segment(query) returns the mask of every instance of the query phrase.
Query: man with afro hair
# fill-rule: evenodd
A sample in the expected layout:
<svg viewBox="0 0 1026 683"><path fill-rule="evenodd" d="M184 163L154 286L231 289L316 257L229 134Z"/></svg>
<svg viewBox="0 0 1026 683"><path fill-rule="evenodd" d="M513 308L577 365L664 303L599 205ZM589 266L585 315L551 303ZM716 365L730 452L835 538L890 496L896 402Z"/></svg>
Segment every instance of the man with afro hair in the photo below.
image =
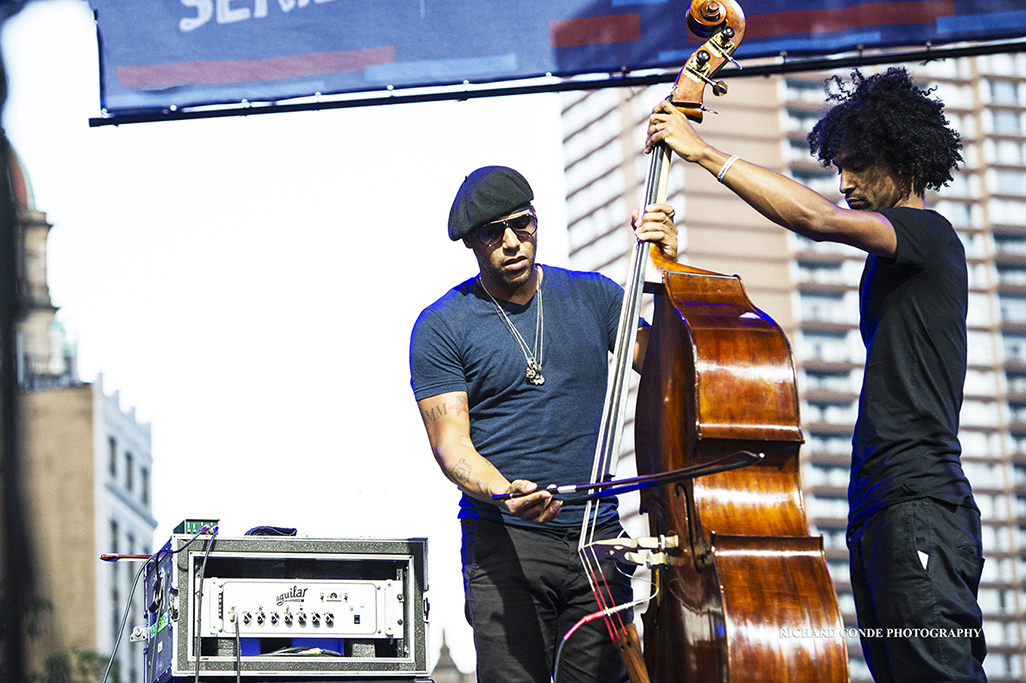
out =
<svg viewBox="0 0 1026 683"><path fill-rule="evenodd" d="M849 493L848 541L851 577L864 656L877 683L896 681L985 681L982 662L986 652L977 595L983 565L980 514L960 463L961 449L957 435L966 366L967 270L964 249L950 222L924 206L924 191L945 186L961 159L961 137L948 126L941 102L917 86L904 68L894 67L868 78L855 70L850 83L837 77L828 80L834 105L807 136L812 152L824 166L836 166L848 210L840 207L798 182L714 148L700 138L684 114L669 102L659 103L650 118L647 148L662 142L688 162L699 164L768 219L809 239L845 243L868 252L860 290L860 329L867 355L853 444Z"/></svg>

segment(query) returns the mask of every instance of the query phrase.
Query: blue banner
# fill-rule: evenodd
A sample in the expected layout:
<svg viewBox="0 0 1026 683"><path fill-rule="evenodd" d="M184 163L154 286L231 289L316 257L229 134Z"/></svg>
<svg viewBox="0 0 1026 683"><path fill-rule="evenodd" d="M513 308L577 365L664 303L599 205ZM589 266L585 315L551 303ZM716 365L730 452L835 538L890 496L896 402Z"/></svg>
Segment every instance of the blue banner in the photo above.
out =
<svg viewBox="0 0 1026 683"><path fill-rule="evenodd" d="M522 80L547 75L616 74L654 68L679 68L701 41L686 29L688 0L89 0L97 18L101 64L101 106L112 116L246 102L278 102L295 98L421 87ZM822 56L867 49L1014 38L1026 35L1026 9L1020 0L740 0L747 17L747 34L735 56L740 59L777 55Z"/></svg>

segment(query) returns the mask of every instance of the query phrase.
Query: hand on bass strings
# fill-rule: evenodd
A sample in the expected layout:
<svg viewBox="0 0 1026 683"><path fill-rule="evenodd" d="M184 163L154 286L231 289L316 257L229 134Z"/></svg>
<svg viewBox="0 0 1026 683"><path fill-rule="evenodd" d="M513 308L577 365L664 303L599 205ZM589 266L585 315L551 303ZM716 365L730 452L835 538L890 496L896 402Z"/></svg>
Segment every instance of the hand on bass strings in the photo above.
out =
<svg viewBox="0 0 1026 683"><path fill-rule="evenodd" d="M647 206L643 214L638 210L634 211L632 217L632 226L638 240L654 244L658 246L663 256L669 260L676 261L677 257L678 244L677 229L673 221L675 210L668 204L660 203Z"/></svg>
<svg viewBox="0 0 1026 683"><path fill-rule="evenodd" d="M648 135L645 149L646 153L651 152L657 143L663 143L682 158L690 162L701 162L704 156L716 151L700 137L687 116L668 101L664 99L654 108L649 120Z"/></svg>
<svg viewBox="0 0 1026 683"><path fill-rule="evenodd" d="M562 501L554 498L548 490L539 490L536 483L524 480L514 480L505 493L516 493L521 495L506 500L500 503L510 513L523 520L541 524L550 521L558 515L562 506Z"/></svg>

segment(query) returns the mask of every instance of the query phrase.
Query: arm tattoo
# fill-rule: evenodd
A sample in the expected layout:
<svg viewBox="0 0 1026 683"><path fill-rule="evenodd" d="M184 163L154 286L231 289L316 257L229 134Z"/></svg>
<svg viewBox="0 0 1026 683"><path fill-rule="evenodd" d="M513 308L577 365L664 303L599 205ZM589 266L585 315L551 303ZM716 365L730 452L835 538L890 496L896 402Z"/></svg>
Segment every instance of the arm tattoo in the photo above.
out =
<svg viewBox="0 0 1026 683"><path fill-rule="evenodd" d="M446 414L446 405L441 405L421 412L422 418L425 424L438 420L442 415Z"/></svg>
<svg viewBox="0 0 1026 683"><path fill-rule="evenodd" d="M465 485L469 482L471 473L471 465L464 459L462 459L454 465L450 471L450 473L455 481L460 485Z"/></svg>
<svg viewBox="0 0 1026 683"><path fill-rule="evenodd" d="M426 411L422 411L422 418L425 423L433 422L450 413L456 416L468 411L467 406L467 399L461 396L456 399L456 401L450 404L445 404L434 407Z"/></svg>

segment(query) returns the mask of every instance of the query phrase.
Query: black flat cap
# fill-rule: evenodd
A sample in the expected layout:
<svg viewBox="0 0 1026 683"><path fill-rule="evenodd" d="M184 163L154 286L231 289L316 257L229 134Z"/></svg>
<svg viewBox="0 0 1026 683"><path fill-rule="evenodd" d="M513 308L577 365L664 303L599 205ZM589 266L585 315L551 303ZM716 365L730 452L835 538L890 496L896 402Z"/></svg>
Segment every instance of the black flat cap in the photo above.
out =
<svg viewBox="0 0 1026 683"><path fill-rule="evenodd" d="M488 166L477 169L467 176L458 191L450 211L448 222L448 232L451 240L458 241L474 230L497 219L528 207L534 197L532 189L526 179L514 169L502 166Z"/></svg>

